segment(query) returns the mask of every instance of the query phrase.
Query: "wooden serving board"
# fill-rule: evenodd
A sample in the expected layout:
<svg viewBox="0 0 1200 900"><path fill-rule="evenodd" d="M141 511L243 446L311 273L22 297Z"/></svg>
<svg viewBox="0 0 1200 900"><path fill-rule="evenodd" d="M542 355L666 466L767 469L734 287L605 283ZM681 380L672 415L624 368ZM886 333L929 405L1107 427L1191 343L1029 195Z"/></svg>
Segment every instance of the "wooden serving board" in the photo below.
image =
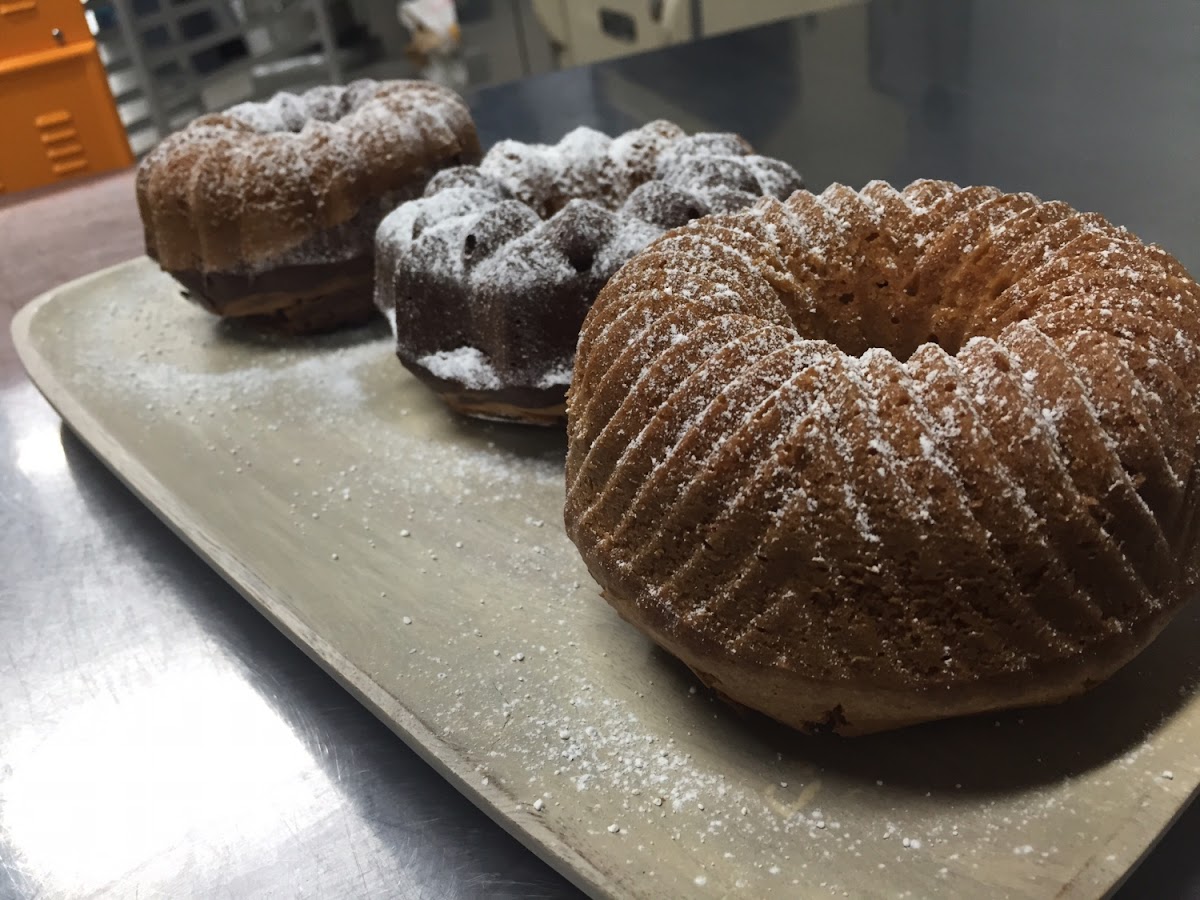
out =
<svg viewBox="0 0 1200 900"><path fill-rule="evenodd" d="M1190 799L1200 780L1200 612L1193 603L1143 657L1089 696L1057 708L938 724L860 739L808 738L736 716L615 615L601 599L561 527L563 438L555 433L471 422L451 415L396 363L385 330L375 328L320 339L268 341L217 321L179 299L175 284L142 258L64 286L36 300L16 317L13 338L30 376L72 429L152 508L256 606L496 821L591 894L599 896L1093 897L1117 885Z"/></svg>

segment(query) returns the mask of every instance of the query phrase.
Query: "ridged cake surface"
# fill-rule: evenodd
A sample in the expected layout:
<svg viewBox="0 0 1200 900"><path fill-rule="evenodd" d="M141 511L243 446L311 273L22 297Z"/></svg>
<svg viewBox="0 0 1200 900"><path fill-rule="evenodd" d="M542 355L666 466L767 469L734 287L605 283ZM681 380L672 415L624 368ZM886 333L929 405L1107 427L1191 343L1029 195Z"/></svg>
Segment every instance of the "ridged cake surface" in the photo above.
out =
<svg viewBox="0 0 1200 900"><path fill-rule="evenodd" d="M245 103L199 118L162 141L138 167L137 194L148 254L186 286L194 299L222 316L265 315L301 303L310 318L338 314L328 297L366 311L372 310L374 232L383 216L401 202L420 195L431 176L443 167L478 161L481 149L467 107L454 92L429 82L360 80L345 86L318 87L299 95L283 92L264 103Z"/></svg>
<svg viewBox="0 0 1200 900"><path fill-rule="evenodd" d="M921 180L899 191L877 181L858 192L840 185L693 222L656 240L609 281L583 324L569 403L566 526L614 607L727 697L799 728L863 733L935 718L1061 700L1106 678L1150 642L1200 579L1200 288L1172 256L1095 216L1025 194Z"/></svg>
<svg viewBox="0 0 1200 900"><path fill-rule="evenodd" d="M613 139L589 128L575 129L554 146L501 141L487 153L478 167L460 167L442 172L430 182L422 199L404 204L382 222L377 237L376 303L394 321L399 359L456 409L471 414L547 424L561 421L579 327L600 288L625 261L668 228L708 213L740 210L764 195L785 197L802 185L798 174L784 162L755 155L741 138L728 134L686 134L675 125L660 120Z"/></svg>

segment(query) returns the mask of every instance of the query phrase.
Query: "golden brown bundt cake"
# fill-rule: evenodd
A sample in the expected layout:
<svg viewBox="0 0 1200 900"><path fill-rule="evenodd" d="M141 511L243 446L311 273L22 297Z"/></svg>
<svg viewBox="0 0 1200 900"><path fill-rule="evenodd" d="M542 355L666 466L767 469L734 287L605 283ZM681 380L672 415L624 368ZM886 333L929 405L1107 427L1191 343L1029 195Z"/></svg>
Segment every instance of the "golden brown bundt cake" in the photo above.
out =
<svg viewBox="0 0 1200 900"><path fill-rule="evenodd" d="M553 146L502 141L489 150L479 167L461 167L438 173L422 199L403 204L383 221L377 235L376 299L395 327L398 359L455 410L470 415L561 427L565 414L565 396L580 325L600 289L626 260L667 229L708 213L743 209L765 195L784 198L803 185L798 174L784 162L751 154L750 146L737 135L705 133L688 136L671 122L656 121L612 139L596 130L578 127Z"/></svg>
<svg viewBox="0 0 1200 900"><path fill-rule="evenodd" d="M167 138L143 160L137 175L137 194L148 254L181 283L190 297L218 316L245 317L264 327L291 332L313 332L365 321L373 312L373 235L382 217L401 202L420 195L431 176L443 167L477 161L481 151L472 121L463 100L447 89L427 82L359 80L343 87L317 87L299 96L284 92L261 104L243 103L222 113L203 116Z"/></svg>
<svg viewBox="0 0 1200 900"><path fill-rule="evenodd" d="M569 400L566 526L590 570L618 611L726 696L798 728L864 733L942 717L1062 700L1107 678L1148 644L1200 581L1200 288L1173 257L1094 215L997 189L919 180L901 191L876 181L858 193L841 185L694 221L659 238L608 282L583 325Z"/></svg>

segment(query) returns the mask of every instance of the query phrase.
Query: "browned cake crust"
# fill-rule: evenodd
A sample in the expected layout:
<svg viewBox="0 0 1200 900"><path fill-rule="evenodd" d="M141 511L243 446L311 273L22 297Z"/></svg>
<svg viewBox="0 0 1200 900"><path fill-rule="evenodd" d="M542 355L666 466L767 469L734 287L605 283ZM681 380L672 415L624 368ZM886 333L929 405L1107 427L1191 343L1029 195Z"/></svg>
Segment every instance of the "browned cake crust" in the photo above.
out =
<svg viewBox="0 0 1200 900"><path fill-rule="evenodd" d="M841 185L697 221L664 235L611 279L583 324L569 401L566 526L588 566L618 611L729 698L799 728L864 733L937 718L1062 700L1107 678L1148 644L1200 582L1200 288L1174 258L1093 214L990 188L920 180L899 191L876 181L858 193Z"/></svg>
<svg viewBox="0 0 1200 900"><path fill-rule="evenodd" d="M399 203L420 195L431 175L444 167L479 160L480 146L466 106L452 91L427 82L377 82L362 80L343 87L319 87L299 96L282 92L264 104L241 104L221 113L201 117L162 142L141 164L136 183L148 254L185 285L189 296L216 315L252 318L260 326L294 332L319 331L364 321L373 309L374 232L382 218Z"/></svg>
<svg viewBox="0 0 1200 900"><path fill-rule="evenodd" d="M668 228L710 212L743 209L765 194L783 198L802 185L799 175L786 163L752 154L747 142L732 134L686 134L671 122L657 121L612 139L592 129L576 128L554 146L502 141L489 150L480 165L450 169L432 179L422 199L403 204L383 221L377 235L376 302L394 325L399 360L457 411L488 418L507 418L527 424L562 425L575 345L584 316L604 283L627 259Z"/></svg>

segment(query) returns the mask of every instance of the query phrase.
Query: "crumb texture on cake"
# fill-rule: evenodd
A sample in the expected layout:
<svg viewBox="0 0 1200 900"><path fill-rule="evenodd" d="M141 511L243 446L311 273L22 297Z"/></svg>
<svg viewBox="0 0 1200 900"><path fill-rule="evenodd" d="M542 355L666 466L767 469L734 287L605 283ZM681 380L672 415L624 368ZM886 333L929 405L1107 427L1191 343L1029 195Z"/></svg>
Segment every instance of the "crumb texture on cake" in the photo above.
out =
<svg viewBox="0 0 1200 900"><path fill-rule="evenodd" d="M753 154L745 141L735 135L706 133L689 136L671 122L657 121L614 138L588 128L577 128L553 145L501 141L489 150L479 165L448 169L431 179L423 198L403 204L385 219L378 230L376 256L376 303L394 321L399 359L434 389L446 395L474 389L478 402L542 408L562 406L580 324L600 288L622 264L665 230L706 214L743 209L765 195L784 198L802 185L799 175L786 163ZM504 393L522 392L518 403Z"/></svg>
<svg viewBox="0 0 1200 900"><path fill-rule="evenodd" d="M796 727L863 732L954 715L1063 699L1105 679L1147 645L1196 587L1200 573L1200 359L1200 287L1173 257L1092 213L992 188L920 180L901 190L875 181L859 192L841 185L702 219L667 233L631 261L605 287L582 327L569 401L566 530L614 607L725 695Z"/></svg>
<svg viewBox="0 0 1200 900"><path fill-rule="evenodd" d="M377 222L400 201L418 195L438 168L479 160L480 148L468 108L453 91L425 81L375 81L363 79L344 86L319 86L299 95L283 92L264 103L245 103L201 117L163 140L139 166L136 189L148 254L170 272L254 274L277 267L323 264L371 254Z"/></svg>

